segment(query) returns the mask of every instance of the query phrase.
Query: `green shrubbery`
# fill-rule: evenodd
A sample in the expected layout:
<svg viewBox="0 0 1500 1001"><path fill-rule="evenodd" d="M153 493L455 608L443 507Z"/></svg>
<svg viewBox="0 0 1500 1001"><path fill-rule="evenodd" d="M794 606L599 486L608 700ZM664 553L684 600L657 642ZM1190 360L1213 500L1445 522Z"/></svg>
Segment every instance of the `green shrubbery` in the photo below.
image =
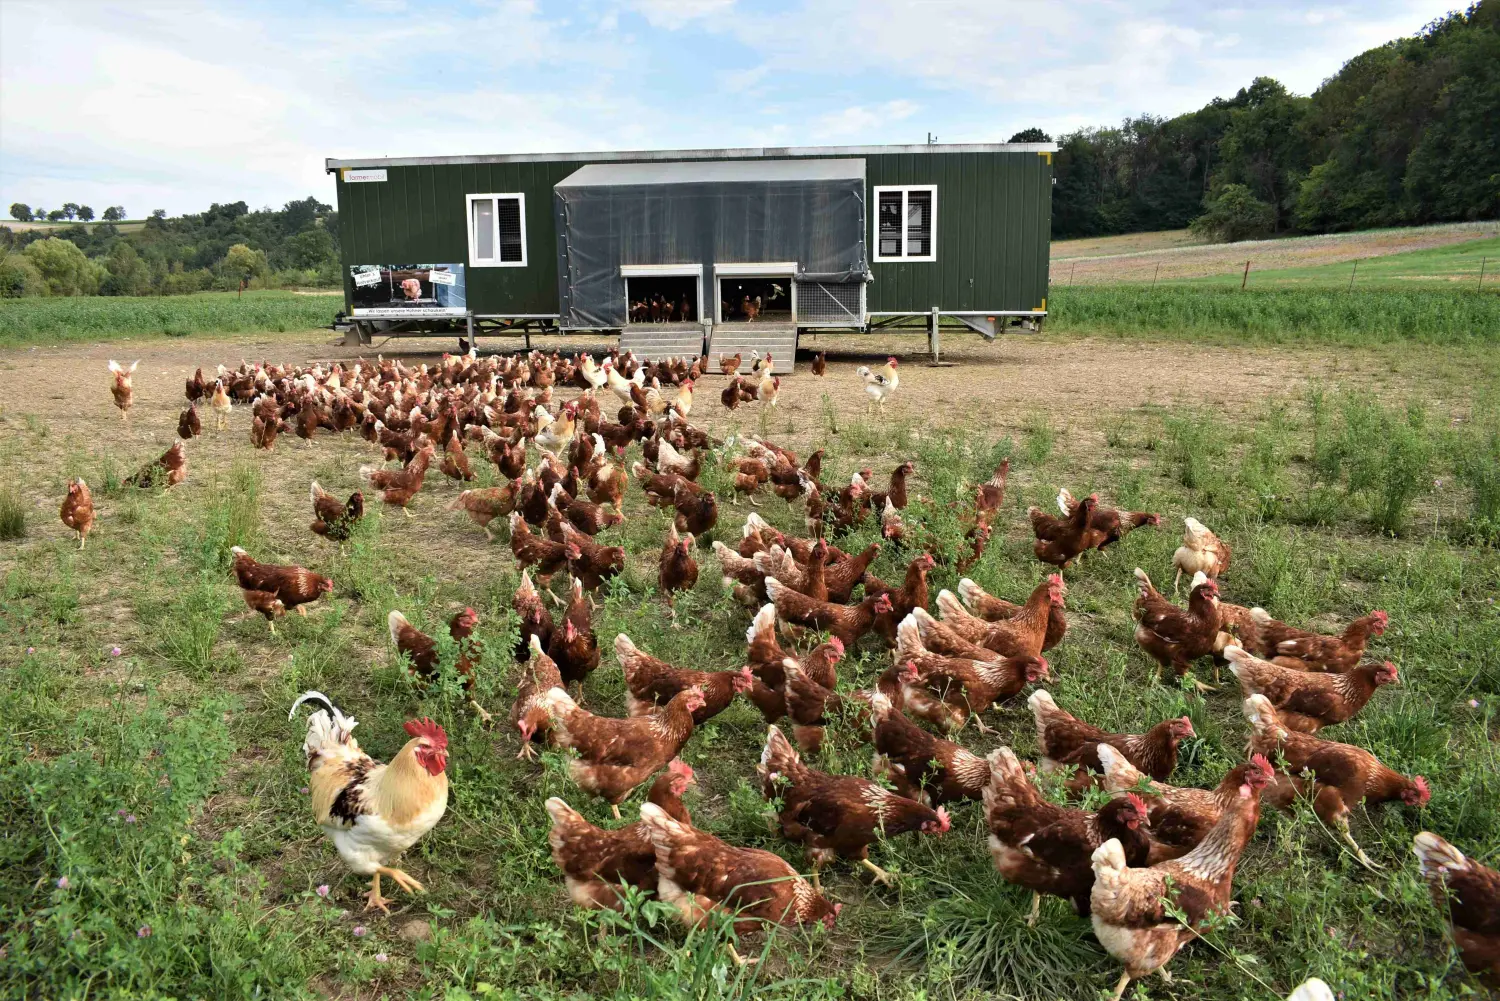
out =
<svg viewBox="0 0 1500 1001"><path fill-rule="evenodd" d="M338 296L303 295L287 292L256 292L243 295L211 293L190 296L125 298L89 297L26 300L0 302L0 345L11 345L105 339L120 336L160 335L181 336L193 333L301 330L330 324L343 303Z"/></svg>

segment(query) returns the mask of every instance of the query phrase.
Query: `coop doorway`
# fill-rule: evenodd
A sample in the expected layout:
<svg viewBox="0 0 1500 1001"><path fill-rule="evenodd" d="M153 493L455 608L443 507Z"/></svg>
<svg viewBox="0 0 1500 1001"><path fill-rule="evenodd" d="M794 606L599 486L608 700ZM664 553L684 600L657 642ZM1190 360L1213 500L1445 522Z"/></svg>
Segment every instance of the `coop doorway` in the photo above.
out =
<svg viewBox="0 0 1500 1001"><path fill-rule="evenodd" d="M628 324L689 325L698 326L702 317L702 268L696 265L626 266L622 271L626 286Z"/></svg>
<svg viewBox="0 0 1500 1001"><path fill-rule="evenodd" d="M735 265L716 268L718 298L716 319L719 324L747 324L790 325L794 323L795 300L794 265L745 266Z"/></svg>

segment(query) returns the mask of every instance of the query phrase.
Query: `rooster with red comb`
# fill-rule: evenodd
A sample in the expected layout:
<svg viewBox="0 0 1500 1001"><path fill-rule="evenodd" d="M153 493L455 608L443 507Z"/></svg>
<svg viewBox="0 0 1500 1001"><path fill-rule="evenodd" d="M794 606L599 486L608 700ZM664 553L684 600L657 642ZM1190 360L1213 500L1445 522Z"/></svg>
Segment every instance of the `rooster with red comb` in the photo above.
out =
<svg viewBox="0 0 1500 1001"><path fill-rule="evenodd" d="M425 892L422 884L404 872L388 866L437 824L446 811L448 792L446 771L448 738L440 725L426 718L406 722L403 727L411 738L388 764L375 761L361 750L351 733L358 723L338 709L325 694L310 690L297 698L288 714L291 720L300 706L308 702L322 707L308 716L304 745L313 811L319 825L330 836L342 859L355 873L372 877L366 908L387 911L390 900L379 892L382 874L409 892Z"/></svg>

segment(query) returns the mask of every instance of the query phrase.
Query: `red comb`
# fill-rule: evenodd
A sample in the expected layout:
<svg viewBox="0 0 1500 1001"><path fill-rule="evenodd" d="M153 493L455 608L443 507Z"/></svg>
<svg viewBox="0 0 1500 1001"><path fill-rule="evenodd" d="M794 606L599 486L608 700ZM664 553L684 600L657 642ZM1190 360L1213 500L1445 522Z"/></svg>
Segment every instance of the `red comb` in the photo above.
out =
<svg viewBox="0 0 1500 1001"><path fill-rule="evenodd" d="M669 772L682 777L690 781L694 779L694 772L692 768L680 759L673 759L668 765Z"/></svg>
<svg viewBox="0 0 1500 1001"><path fill-rule="evenodd" d="M1134 793L1127 793L1125 798L1142 818L1148 816L1148 810L1146 805L1141 797Z"/></svg>
<svg viewBox="0 0 1500 1001"><path fill-rule="evenodd" d="M431 741L437 750L443 750L447 747L448 739L442 727L429 718L424 717L420 719L407 721L404 725L405 731L414 738L425 738Z"/></svg>

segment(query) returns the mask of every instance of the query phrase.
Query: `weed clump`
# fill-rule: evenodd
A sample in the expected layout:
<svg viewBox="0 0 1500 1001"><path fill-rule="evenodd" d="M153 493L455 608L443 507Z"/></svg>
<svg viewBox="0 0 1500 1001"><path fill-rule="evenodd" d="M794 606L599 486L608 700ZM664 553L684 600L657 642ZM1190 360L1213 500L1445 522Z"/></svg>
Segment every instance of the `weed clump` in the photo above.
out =
<svg viewBox="0 0 1500 1001"><path fill-rule="evenodd" d="M20 497L11 487L0 489L0 540L13 540L23 538L26 533L26 510Z"/></svg>

